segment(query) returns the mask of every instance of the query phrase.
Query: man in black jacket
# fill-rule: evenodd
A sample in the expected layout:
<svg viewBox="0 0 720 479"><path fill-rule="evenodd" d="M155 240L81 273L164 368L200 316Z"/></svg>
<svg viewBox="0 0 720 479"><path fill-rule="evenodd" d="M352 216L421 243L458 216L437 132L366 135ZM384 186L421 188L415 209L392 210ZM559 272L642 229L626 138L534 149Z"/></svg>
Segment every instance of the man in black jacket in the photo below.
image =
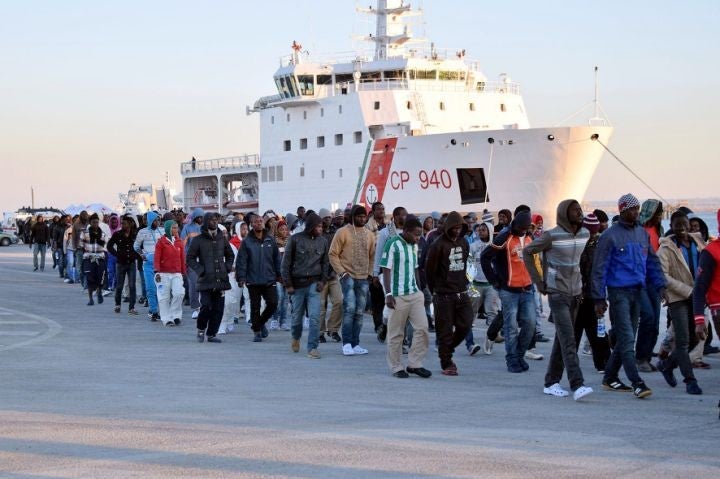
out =
<svg viewBox="0 0 720 479"><path fill-rule="evenodd" d="M291 334L292 338L291 347L294 352L298 352L303 329L303 319L306 309L309 317L309 328L307 342L308 357L312 359L319 359L321 355L318 351L319 331L320 295L329 276L328 244L326 238L322 234L322 223L320 217L314 213L309 213L305 219L305 230L292 236L286 246L281 268L283 280L292 305L292 311Z"/></svg>
<svg viewBox="0 0 720 479"><path fill-rule="evenodd" d="M47 246L49 245L51 241L49 228L47 224L46 224L42 215L38 215L36 223L31 227L31 238L33 254L33 261L34 271L38 271L38 252L41 256L39 265L40 271L44 271Z"/></svg>
<svg viewBox="0 0 720 479"><path fill-rule="evenodd" d="M465 238L467 226L458 212L452 211L444 222L442 236L433 242L428 250L425 270L428 288L432 294L435 314L435 324L442 374L450 376L458 376L458 370L452 358L455 349L464 339L472 325L473 313L471 301L467 293L468 285L466 270L469 246Z"/></svg>
<svg viewBox="0 0 720 479"><path fill-rule="evenodd" d="M224 307L224 291L231 289L228 273L232 270L234 255L227 238L218 230L217 217L215 213L205 213L201 234L193 238L187 253L186 265L197 273L197 289L200 293L201 308L197 318L197 338L199 342L204 342L206 333L208 342L221 343L220 339L216 337L222 318Z"/></svg>
<svg viewBox="0 0 720 479"><path fill-rule="evenodd" d="M120 313L122 294L126 277L129 287L129 295L128 314L133 315L139 314L135 311L136 295L136 275L137 273L136 262L139 256L134 249L134 243L136 236L135 223L131 215L123 215L121 222L122 228L113 234L107 245L108 253L116 258L116 270L115 307L114 309L115 313Z"/></svg>
<svg viewBox="0 0 720 479"><path fill-rule="evenodd" d="M255 334L253 341L260 342L269 335L266 324L276 310L278 303L278 295L276 287L276 282L281 280L281 267L279 250L274 238L265 228L263 217L258 215L253 215L251 221L252 230L243 242L237 256L236 265L236 278L240 289L247 285L249 293L252 329ZM265 300L266 306L261 315L260 310L262 298Z"/></svg>

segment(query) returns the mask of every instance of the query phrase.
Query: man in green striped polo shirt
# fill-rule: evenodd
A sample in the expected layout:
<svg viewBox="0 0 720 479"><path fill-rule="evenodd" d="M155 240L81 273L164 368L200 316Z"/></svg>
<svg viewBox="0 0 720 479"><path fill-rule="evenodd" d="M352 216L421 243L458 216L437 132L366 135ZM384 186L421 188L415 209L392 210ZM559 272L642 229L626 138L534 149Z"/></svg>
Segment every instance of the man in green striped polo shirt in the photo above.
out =
<svg viewBox="0 0 720 479"><path fill-rule="evenodd" d="M410 372L426 379L433 374L421 365L427 353L429 343L428 326L424 306L424 296L418 286L418 267L417 244L422 234L422 226L416 217L407 217L402 234L389 238L385 244L380 262L386 294L385 303L392 312L388 320L387 348L387 361L393 376L400 378L408 378ZM402 362L402 346L406 325L409 320L414 330L413 340L408 357L408 367L404 368Z"/></svg>

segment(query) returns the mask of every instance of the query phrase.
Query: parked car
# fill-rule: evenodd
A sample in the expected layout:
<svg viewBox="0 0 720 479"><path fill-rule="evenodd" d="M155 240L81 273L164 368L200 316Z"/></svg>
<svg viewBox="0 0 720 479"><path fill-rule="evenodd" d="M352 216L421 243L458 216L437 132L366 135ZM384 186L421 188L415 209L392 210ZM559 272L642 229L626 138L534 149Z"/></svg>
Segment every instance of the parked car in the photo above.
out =
<svg viewBox="0 0 720 479"><path fill-rule="evenodd" d="M19 239L15 234L6 232L0 232L0 246L8 246L12 244L17 244L19 241Z"/></svg>

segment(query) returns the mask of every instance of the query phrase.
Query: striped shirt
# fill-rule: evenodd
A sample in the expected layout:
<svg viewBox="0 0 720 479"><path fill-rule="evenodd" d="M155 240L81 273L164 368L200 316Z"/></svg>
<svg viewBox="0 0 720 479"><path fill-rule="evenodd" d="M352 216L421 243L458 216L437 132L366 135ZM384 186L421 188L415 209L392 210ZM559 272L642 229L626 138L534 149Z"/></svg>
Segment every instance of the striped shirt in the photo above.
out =
<svg viewBox="0 0 720 479"><path fill-rule="evenodd" d="M394 296L404 296L413 294L419 292L415 276L415 271L418 266L417 245L410 245L400 236L389 238L385 244L380 262L380 266L391 271L392 284L390 293Z"/></svg>

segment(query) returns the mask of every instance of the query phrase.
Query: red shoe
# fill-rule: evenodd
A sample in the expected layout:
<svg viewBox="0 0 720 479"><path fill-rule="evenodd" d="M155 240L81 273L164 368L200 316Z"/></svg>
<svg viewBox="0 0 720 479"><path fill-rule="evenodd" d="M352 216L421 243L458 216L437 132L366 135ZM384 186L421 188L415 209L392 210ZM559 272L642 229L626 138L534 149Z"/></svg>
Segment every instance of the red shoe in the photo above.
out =
<svg viewBox="0 0 720 479"><path fill-rule="evenodd" d="M459 376L457 367L455 363L451 363L451 365L446 368L442 370L442 374L448 376Z"/></svg>
<svg viewBox="0 0 720 479"><path fill-rule="evenodd" d="M711 369L711 365L701 360L700 360L693 363L693 368L702 369Z"/></svg>

